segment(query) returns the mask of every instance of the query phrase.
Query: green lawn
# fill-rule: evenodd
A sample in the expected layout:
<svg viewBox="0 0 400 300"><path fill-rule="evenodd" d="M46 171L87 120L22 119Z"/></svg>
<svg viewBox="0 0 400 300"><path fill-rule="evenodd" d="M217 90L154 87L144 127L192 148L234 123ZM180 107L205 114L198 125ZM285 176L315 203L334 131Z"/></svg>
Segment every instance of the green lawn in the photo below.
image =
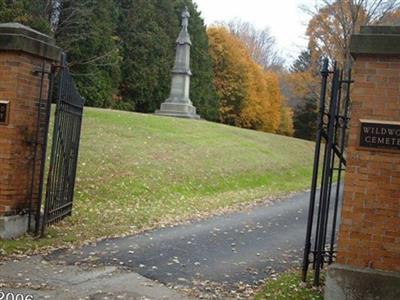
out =
<svg viewBox="0 0 400 300"><path fill-rule="evenodd" d="M310 181L314 144L303 140L226 126L209 122L170 118L126 112L86 108L84 118L74 204L73 216L61 223L48 229L48 236L38 241L27 236L14 241L1 241L0 250L4 253L23 252L48 246L59 246L91 239L121 234L204 215L240 204L249 203L264 197L277 195L309 187Z"/></svg>
<svg viewBox="0 0 400 300"><path fill-rule="evenodd" d="M254 300L323 300L323 293L321 289L311 287L312 277L311 271L307 279L307 283L305 284L301 282L299 270L293 270L285 273L281 274L276 278L268 279L265 285L261 291L255 296ZM324 271L321 275L322 286L325 279L325 274Z"/></svg>

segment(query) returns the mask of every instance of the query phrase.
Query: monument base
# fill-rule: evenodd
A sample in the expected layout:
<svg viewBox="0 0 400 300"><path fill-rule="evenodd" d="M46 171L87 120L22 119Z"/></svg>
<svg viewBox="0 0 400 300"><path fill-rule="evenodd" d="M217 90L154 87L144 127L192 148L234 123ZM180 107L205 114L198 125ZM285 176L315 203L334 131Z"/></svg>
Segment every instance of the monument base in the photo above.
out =
<svg viewBox="0 0 400 300"><path fill-rule="evenodd" d="M344 265L336 264L332 264L328 269L325 287L325 300L340 300L344 299L351 300L356 300L360 299L371 300L375 299L386 300L400 299L400 272L388 272L371 269L360 269Z"/></svg>
<svg viewBox="0 0 400 300"><path fill-rule="evenodd" d="M156 110L155 114L157 115L175 117L183 118L196 119L200 119L200 116L196 113L196 109L193 105L181 103L165 102L161 104L160 110Z"/></svg>

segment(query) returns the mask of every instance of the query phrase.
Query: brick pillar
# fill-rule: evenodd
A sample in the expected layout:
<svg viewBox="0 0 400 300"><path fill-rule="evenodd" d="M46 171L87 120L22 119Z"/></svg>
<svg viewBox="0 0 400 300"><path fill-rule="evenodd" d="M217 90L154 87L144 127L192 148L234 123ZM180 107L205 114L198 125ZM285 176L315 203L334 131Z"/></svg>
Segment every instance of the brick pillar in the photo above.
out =
<svg viewBox="0 0 400 300"><path fill-rule="evenodd" d="M400 299L400 27L372 26L362 28L361 33L352 37L351 50L355 59L352 98L351 119L347 152L347 165L345 178L344 195L338 245L337 264L331 266L328 272L326 291L326 299Z"/></svg>
<svg viewBox="0 0 400 300"><path fill-rule="evenodd" d="M33 207L38 200L39 175L44 136L39 137L36 159L34 163L36 137L37 133L40 90L42 85L42 99L47 100L48 86L48 76L44 77L43 86L41 82L41 74L34 73L44 67L49 72L51 64L59 60L61 50L55 46L53 39L29 28L16 23L0 24L0 238L7 238L13 237L26 231L26 213L32 200ZM34 174L33 185L32 178Z"/></svg>

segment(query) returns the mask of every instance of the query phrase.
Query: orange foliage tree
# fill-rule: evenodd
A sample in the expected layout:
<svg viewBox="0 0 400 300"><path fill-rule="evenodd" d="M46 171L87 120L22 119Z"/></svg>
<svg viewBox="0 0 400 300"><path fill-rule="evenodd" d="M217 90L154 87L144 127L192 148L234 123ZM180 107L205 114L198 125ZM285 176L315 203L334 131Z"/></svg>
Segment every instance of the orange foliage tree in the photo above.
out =
<svg viewBox="0 0 400 300"><path fill-rule="evenodd" d="M208 28L210 52L213 61L214 75L215 77L214 82L220 102L219 112L221 122L231 125L274 133L279 131L281 120L282 103L281 98L278 77L273 73L265 70L253 60L245 44L238 38L233 35L224 27L218 26Z"/></svg>
<svg viewBox="0 0 400 300"><path fill-rule="evenodd" d="M352 64L352 59L350 53L350 45L351 35L360 31L361 25L378 24L389 24L393 21L398 20L397 16L399 11L400 0L320 0L322 6L318 5L312 9L304 8L312 17L308 24L308 28L306 33L309 37L309 49L313 50L312 53L315 58L322 56L327 56L338 61L348 71Z"/></svg>

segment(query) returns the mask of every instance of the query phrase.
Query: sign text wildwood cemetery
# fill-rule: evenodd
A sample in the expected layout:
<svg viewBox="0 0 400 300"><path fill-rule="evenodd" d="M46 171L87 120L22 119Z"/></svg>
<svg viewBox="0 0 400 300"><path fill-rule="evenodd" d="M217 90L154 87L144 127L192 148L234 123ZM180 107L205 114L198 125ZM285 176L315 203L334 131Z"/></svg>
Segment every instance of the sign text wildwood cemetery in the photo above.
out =
<svg viewBox="0 0 400 300"><path fill-rule="evenodd" d="M380 121L360 120L361 124L360 131L360 139L359 143L360 147L363 147L379 149L396 150L400 150L400 122L388 122Z"/></svg>

